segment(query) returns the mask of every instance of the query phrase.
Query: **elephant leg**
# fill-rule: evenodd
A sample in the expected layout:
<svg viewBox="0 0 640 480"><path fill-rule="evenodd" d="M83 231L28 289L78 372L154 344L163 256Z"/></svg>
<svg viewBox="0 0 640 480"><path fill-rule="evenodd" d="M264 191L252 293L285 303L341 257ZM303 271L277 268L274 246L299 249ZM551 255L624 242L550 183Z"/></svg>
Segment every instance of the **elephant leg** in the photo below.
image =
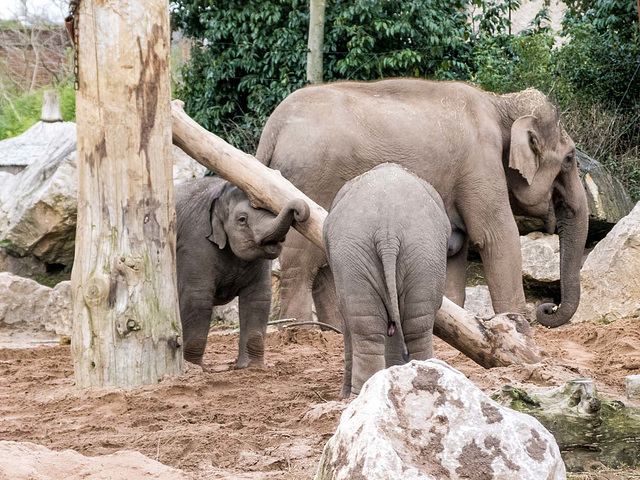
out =
<svg viewBox="0 0 640 480"><path fill-rule="evenodd" d="M466 226L470 244L477 246L481 256L494 310L497 313L511 312L516 313L523 313L525 309L525 301L522 277L522 267L520 238L516 223L511 210L507 192L493 182L489 181L485 183L475 182L461 193L467 200L461 213ZM494 175L503 175L502 170Z"/></svg>
<svg viewBox="0 0 640 480"><path fill-rule="evenodd" d="M404 340L408 352L409 360L426 360L433 357L433 327L436 313L440 307L442 302L441 295L437 300L432 298L434 293L425 292L421 294L415 295L411 294L407 294L402 312L402 331L404 336Z"/></svg>
<svg viewBox="0 0 640 480"><path fill-rule="evenodd" d="M341 330L343 321L342 316L338 307L338 302L336 294L334 279L331 270L328 265L323 267L319 270L314 282L312 291L313 299L316 309L318 321L331 325Z"/></svg>
<svg viewBox="0 0 640 480"><path fill-rule="evenodd" d="M459 251L454 255L447 258L446 277L445 295L449 300L464 308L465 297L466 277L468 262L467 258L468 252L468 242L466 239Z"/></svg>
<svg viewBox="0 0 640 480"><path fill-rule="evenodd" d="M392 366L405 364L407 361L404 337L397 333L391 337L387 337L385 343L385 368L388 368Z"/></svg>
<svg viewBox="0 0 640 480"><path fill-rule="evenodd" d="M372 316L359 316L353 319L356 324L352 330L353 363L352 364L352 384L351 393L355 395L359 394L362 387L367 380L376 373L385 368L385 334L386 319L380 315ZM379 333L370 327L376 325L381 325Z"/></svg>
<svg viewBox="0 0 640 480"><path fill-rule="evenodd" d="M345 322L343 322L342 328L344 343L344 351L345 361L343 382L343 386L340 394L340 398L349 398L352 391L352 375L353 353L351 333Z"/></svg>
<svg viewBox="0 0 640 480"><path fill-rule="evenodd" d="M183 333L183 339L184 349L183 354L186 361L199 365L204 369L203 358L207 342L213 308L213 293L212 288L202 290L190 289L183 289L179 298L180 313Z"/></svg>
<svg viewBox="0 0 640 480"><path fill-rule="evenodd" d="M240 334L239 339L238 354L236 368L245 368L251 365L264 365L264 342L269 315L271 302L270 263L265 261L256 281L249 287L240 292L239 301Z"/></svg>
<svg viewBox="0 0 640 480"><path fill-rule="evenodd" d="M281 273L281 305L280 318L295 318L299 321L312 321L312 288L314 279L319 269L326 261L324 254L319 248L312 244L296 231L290 230L283 252L280 257Z"/></svg>

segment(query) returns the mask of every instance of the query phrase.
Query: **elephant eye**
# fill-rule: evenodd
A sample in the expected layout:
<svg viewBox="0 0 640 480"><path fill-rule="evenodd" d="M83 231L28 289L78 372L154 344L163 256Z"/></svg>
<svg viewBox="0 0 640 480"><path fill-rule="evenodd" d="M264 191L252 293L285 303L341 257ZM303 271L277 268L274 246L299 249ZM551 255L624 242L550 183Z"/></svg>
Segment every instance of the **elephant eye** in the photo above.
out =
<svg viewBox="0 0 640 480"><path fill-rule="evenodd" d="M247 223L247 216L243 214L242 214L237 217L237 220L240 225L246 225Z"/></svg>
<svg viewBox="0 0 640 480"><path fill-rule="evenodd" d="M569 165L573 164L574 157L573 153L568 155L567 155L564 160L565 164Z"/></svg>

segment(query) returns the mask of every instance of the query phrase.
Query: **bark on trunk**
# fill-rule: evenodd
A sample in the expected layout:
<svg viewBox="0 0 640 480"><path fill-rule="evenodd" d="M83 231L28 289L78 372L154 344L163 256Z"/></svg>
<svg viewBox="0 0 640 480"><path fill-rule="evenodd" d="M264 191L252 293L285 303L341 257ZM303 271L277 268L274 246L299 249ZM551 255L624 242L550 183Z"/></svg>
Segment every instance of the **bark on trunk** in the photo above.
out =
<svg viewBox="0 0 640 480"><path fill-rule="evenodd" d="M179 375L182 369L181 331L179 318L175 270L176 227L172 183L169 61L170 36L168 2L161 0L135 2L128 0L82 0L79 9L79 89L77 97L78 135L78 216L75 260L72 278L74 309L72 350L77 387L104 386L131 386L158 382L165 375Z"/></svg>
<svg viewBox="0 0 640 480"><path fill-rule="evenodd" d="M323 77L323 52L324 38L325 16L325 0L310 0L309 38L308 43L307 72L307 81L312 84L322 83Z"/></svg>
<svg viewBox="0 0 640 480"><path fill-rule="evenodd" d="M520 389L507 386L493 396L494 400L515 410L532 415L542 423L554 436L558 444L568 471L581 471L588 470L599 463L612 468L628 467L633 468L640 466L640 409L625 405L621 402L599 397L592 379L575 379L554 390L529 394Z"/></svg>
<svg viewBox="0 0 640 480"><path fill-rule="evenodd" d="M315 244L324 250L322 239L322 228L327 212L301 192L277 171L270 169L251 156L236 149L200 126L184 113L181 101L174 101L172 105L173 142L200 163L236 185L248 195L254 206L265 208L277 214L291 201L297 198L306 201L310 207L310 218L304 222L294 222L293 227ZM524 318L517 314L500 314L487 321L475 317L456 305L445 297L441 309L436 318L434 333L484 367L501 366L524 363L536 363L542 358L533 339L531 329Z"/></svg>

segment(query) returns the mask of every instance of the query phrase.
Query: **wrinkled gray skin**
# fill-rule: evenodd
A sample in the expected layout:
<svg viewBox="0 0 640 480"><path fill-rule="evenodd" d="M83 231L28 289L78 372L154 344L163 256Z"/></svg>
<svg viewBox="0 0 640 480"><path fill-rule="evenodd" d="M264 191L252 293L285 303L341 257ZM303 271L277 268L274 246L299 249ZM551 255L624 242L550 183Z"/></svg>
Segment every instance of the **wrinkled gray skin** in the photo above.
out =
<svg viewBox="0 0 640 480"><path fill-rule="evenodd" d="M344 320L345 372L341 397L346 398L353 394L357 395L368 378L378 371L390 366L405 363L404 346L410 360L425 360L433 356L433 327L436 314L441 305L444 291L448 241L451 229L441 198L429 184L395 164L381 165L345 184L336 196L323 228L323 238L329 265L334 276L340 312Z"/></svg>
<svg viewBox="0 0 640 480"><path fill-rule="evenodd" d="M399 163L430 183L442 197L456 237L447 265L446 296L463 306L468 245L476 246L481 255L495 312L523 312L525 308L519 236L513 214L523 214L544 219L549 232L557 231L560 238L561 305L545 304L538 309L538 320L545 325L558 326L568 321L578 307L580 293L579 273L588 224L586 196L578 175L574 143L563 128L557 109L544 95L533 89L501 96L490 94L463 83L429 81L413 79L391 79L372 83L344 82L305 87L286 98L274 111L264 128L256 156L261 162L275 169L321 206L328 208L340 188L349 180L384 162ZM281 316L310 321L312 293L320 321L340 324L330 268L323 267L326 261L322 252L296 233L289 237L280 260L282 269Z"/></svg>
<svg viewBox="0 0 640 480"><path fill-rule="evenodd" d="M203 357L206 346L213 306L226 304L239 295L240 337L237 368L264 363L264 340L271 302L270 261L278 257L287 233L294 219L302 222L310 213L305 202L295 201L285 207L278 216L266 210L252 208L246 194L228 182L216 177L206 177L176 185L175 196L177 223L177 266L178 292L183 333L184 360L200 365L204 370Z"/></svg>

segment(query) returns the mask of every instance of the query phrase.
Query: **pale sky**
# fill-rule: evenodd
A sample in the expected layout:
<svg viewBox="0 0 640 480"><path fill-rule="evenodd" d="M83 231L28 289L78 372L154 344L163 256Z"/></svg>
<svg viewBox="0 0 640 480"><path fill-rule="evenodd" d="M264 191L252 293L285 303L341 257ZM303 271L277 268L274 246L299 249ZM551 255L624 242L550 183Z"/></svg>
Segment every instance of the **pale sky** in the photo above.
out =
<svg viewBox="0 0 640 480"><path fill-rule="evenodd" d="M68 12L68 0L0 0L0 19L6 20L19 18L23 16L23 6L25 3L30 17L43 17L55 23L63 23L64 19Z"/></svg>

